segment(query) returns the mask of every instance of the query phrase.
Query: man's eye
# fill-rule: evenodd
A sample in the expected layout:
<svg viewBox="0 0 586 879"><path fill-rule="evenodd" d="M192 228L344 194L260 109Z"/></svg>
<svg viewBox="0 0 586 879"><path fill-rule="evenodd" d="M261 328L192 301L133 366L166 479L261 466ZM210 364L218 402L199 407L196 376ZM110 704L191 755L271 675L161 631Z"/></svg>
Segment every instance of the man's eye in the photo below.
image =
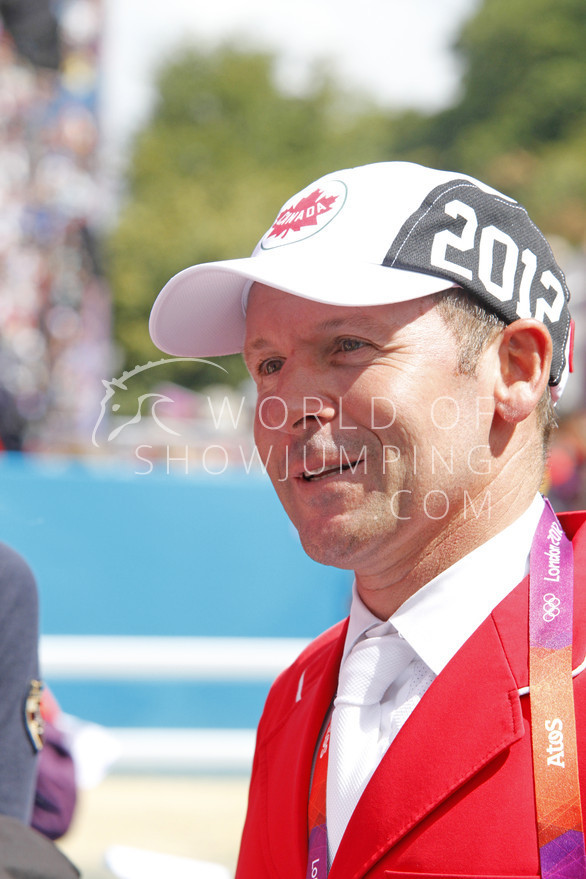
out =
<svg viewBox="0 0 586 879"><path fill-rule="evenodd" d="M351 338L347 338L340 340L339 345L340 350L346 353L354 351L359 349L364 346L364 342L360 340Z"/></svg>
<svg viewBox="0 0 586 879"><path fill-rule="evenodd" d="M261 362L259 369L259 373L263 375L270 375L276 372L281 368L282 364L282 360L275 358Z"/></svg>

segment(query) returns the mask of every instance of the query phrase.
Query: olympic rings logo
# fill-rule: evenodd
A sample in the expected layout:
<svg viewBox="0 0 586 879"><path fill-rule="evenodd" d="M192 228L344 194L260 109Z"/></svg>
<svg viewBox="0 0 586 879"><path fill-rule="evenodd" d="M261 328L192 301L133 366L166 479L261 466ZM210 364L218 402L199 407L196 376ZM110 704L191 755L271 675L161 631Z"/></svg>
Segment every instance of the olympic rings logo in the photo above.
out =
<svg viewBox="0 0 586 879"><path fill-rule="evenodd" d="M543 617L544 622L551 622L560 614L560 599L551 592L542 596L544 601L543 608L544 612Z"/></svg>

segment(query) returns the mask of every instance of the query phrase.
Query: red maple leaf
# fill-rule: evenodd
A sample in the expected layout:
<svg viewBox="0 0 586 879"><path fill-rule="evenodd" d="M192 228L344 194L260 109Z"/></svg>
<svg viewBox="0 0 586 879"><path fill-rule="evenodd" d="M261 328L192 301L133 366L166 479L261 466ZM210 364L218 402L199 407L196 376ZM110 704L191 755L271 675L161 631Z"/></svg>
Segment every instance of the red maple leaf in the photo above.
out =
<svg viewBox="0 0 586 879"><path fill-rule="evenodd" d="M289 206L279 214L267 237L285 237L289 231L298 232L304 227L317 225L318 219L322 214L330 211L338 196L325 197L322 190L316 189L309 195L303 198L295 205Z"/></svg>

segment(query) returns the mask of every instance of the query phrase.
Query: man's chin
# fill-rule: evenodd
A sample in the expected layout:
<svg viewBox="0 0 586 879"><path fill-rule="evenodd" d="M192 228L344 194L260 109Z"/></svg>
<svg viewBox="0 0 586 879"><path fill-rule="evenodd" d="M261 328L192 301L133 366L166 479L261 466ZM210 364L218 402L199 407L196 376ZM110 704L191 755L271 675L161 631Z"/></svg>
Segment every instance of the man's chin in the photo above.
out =
<svg viewBox="0 0 586 879"><path fill-rule="evenodd" d="M320 523L320 525L299 530L299 537L306 554L315 561L321 564L347 570L353 570L359 557L366 549L367 537L358 534L343 527L338 520L326 523Z"/></svg>
<svg viewBox="0 0 586 879"><path fill-rule="evenodd" d="M302 541L303 548L308 556L314 561L326 566L330 566L345 570L355 570L354 557L347 553L343 553L339 552L337 547L332 546L328 547L318 546L314 543L310 544Z"/></svg>

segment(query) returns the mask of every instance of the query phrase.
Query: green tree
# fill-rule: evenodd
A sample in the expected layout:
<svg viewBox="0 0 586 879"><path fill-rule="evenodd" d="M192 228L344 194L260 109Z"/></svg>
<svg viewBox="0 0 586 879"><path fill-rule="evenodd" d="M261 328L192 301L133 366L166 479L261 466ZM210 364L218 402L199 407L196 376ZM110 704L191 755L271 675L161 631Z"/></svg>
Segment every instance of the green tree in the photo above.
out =
<svg viewBox="0 0 586 879"><path fill-rule="evenodd" d="M273 58L265 54L244 54L229 47L206 55L192 50L161 71L158 83L159 98L151 122L137 138L129 170L127 196L118 225L109 242L109 273L114 295L116 337L125 354L127 367L161 356L148 339L147 318L157 292L174 273L193 263L248 255L275 215L276 210L291 193L333 168L377 160L388 137L387 117L362 103L357 111L355 102L322 77L311 94L299 97L281 94L272 79ZM211 367L177 364L174 379L197 388L226 377ZM245 375L239 356L229 364L230 381L236 382Z"/></svg>
<svg viewBox="0 0 586 879"><path fill-rule="evenodd" d="M584 49L586 42L586 4L581 0L486 0L464 26L454 48L464 66L460 96L452 107L431 117L410 116L395 125L393 137L394 153L476 175L520 199L546 232L560 234L576 243L584 240L586 225L586 76Z"/></svg>

